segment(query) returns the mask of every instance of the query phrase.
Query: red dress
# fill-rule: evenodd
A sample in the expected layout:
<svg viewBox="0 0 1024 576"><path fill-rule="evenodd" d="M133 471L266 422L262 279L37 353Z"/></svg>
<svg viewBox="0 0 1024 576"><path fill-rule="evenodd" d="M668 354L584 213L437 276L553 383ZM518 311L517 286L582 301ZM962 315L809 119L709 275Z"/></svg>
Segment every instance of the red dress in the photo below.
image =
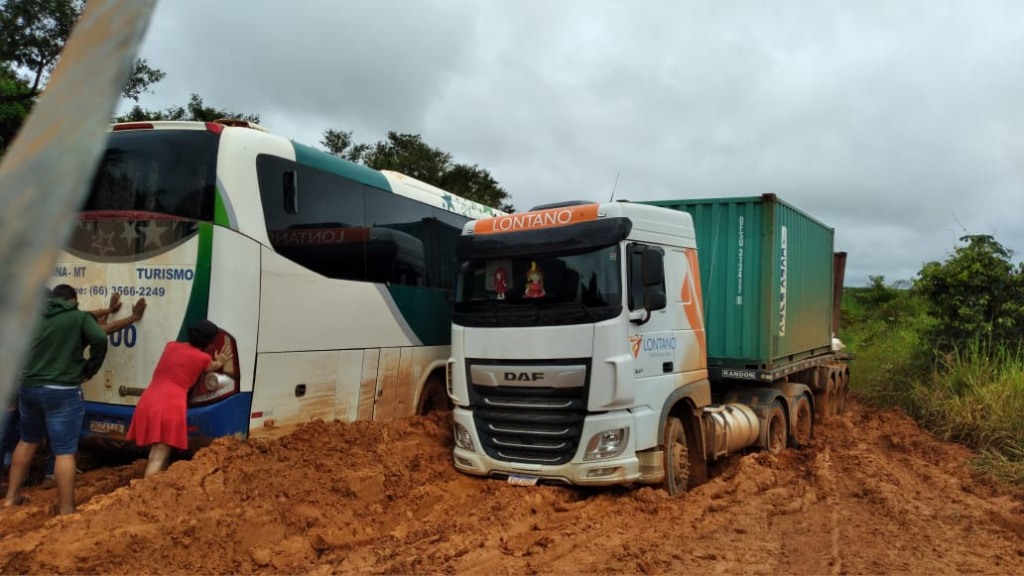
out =
<svg viewBox="0 0 1024 576"><path fill-rule="evenodd" d="M127 435L127 440L134 440L137 445L144 446L160 442L179 449L187 449L187 393L213 359L209 354L187 343L172 341L167 344L159 360L148 388L144 391L136 408Z"/></svg>

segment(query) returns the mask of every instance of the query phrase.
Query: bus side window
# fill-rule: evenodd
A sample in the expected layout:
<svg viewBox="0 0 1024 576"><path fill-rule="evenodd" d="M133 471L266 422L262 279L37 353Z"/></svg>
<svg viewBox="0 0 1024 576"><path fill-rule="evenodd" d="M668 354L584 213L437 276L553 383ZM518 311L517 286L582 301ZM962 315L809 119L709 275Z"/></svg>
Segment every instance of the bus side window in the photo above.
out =
<svg viewBox="0 0 1024 576"><path fill-rule="evenodd" d="M310 270L326 277L361 281L366 280L366 260L363 188L361 184L343 176L267 154L258 154L257 159L257 172L262 206L271 247L281 255ZM300 212L298 182L301 178L303 188Z"/></svg>
<svg viewBox="0 0 1024 576"><path fill-rule="evenodd" d="M283 172L283 186L284 208L285 212L291 214L299 214L297 172L293 170Z"/></svg>

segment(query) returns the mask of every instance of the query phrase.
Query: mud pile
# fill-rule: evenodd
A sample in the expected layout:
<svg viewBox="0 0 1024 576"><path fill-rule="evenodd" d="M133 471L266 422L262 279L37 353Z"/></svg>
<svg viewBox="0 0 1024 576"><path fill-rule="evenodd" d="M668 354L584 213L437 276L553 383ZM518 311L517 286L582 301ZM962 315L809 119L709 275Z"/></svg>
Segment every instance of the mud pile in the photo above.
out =
<svg viewBox="0 0 1024 576"><path fill-rule="evenodd" d="M275 441L219 441L159 476L142 481L143 462L88 471L78 478L79 514L53 518L54 489L28 488L29 505L0 512L0 569L5 573L465 573L514 574L719 572L827 574L908 571L920 573L1024 573L1024 505L1019 494L971 473L967 449L931 438L898 411L879 412L853 403L848 413L819 427L811 447L774 457L759 452L735 457L716 467L711 481L676 500L651 487L592 490L545 486L525 488L459 474L450 465L450 415L443 413L388 423L314 423Z"/></svg>

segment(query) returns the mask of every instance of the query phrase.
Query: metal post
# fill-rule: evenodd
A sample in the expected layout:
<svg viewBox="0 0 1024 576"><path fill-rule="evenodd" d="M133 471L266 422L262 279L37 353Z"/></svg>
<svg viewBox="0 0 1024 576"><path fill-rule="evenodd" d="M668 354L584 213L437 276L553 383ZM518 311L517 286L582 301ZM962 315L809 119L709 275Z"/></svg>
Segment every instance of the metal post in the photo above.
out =
<svg viewBox="0 0 1024 576"><path fill-rule="evenodd" d="M111 120L120 94L129 76L156 0L90 0L61 54L60 60L42 95L0 164L0 268L7 276L0 284L0 402L6 402L15 389L17 373L37 318L41 289L53 271L57 253L67 239L73 218L81 204L106 140L106 128Z"/></svg>

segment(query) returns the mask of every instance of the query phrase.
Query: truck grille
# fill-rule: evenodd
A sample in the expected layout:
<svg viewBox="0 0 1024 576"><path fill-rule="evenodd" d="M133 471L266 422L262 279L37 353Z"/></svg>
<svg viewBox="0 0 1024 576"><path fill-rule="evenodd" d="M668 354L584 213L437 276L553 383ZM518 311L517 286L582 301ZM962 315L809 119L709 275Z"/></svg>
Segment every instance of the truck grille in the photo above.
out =
<svg viewBox="0 0 1024 576"><path fill-rule="evenodd" d="M518 362L502 361L502 367L518 365L531 370L543 370L546 374L558 373L560 368L579 370L584 365L586 376L579 378L579 386L544 387L534 384L521 386L511 385L494 386L471 383L469 387L471 404L474 408L474 422L483 449L490 457L508 462L549 465L559 465L571 461L579 446L586 410L587 395L589 387L589 359L567 361L554 365L539 366L534 362ZM479 364L475 364L480 369L487 370Z"/></svg>

